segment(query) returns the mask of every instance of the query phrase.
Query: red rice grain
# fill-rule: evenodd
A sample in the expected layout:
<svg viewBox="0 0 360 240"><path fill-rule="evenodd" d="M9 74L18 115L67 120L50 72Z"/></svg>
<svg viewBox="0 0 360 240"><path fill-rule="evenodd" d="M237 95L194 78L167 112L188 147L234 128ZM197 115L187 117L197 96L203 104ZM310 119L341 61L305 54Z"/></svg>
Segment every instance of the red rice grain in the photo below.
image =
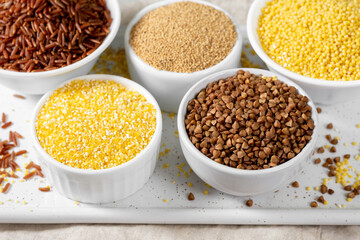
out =
<svg viewBox="0 0 360 240"><path fill-rule="evenodd" d="M12 122L11 121L6 123L2 126L0 127L4 129L12 125Z"/></svg>
<svg viewBox="0 0 360 240"><path fill-rule="evenodd" d="M16 138L20 138L23 139L23 136L18 133L17 133L15 130L14 135Z"/></svg>
<svg viewBox="0 0 360 240"><path fill-rule="evenodd" d="M25 97L21 95L17 94L12 95L17 98L24 99L25 99Z"/></svg>
<svg viewBox="0 0 360 240"><path fill-rule="evenodd" d="M33 177L36 173L37 172L33 171L27 174L22 178L25 180L27 180Z"/></svg>
<svg viewBox="0 0 360 240"><path fill-rule="evenodd" d="M13 178L19 178L18 175L17 175L13 173L11 176Z"/></svg>
<svg viewBox="0 0 360 240"><path fill-rule="evenodd" d="M43 178L44 176L41 170L36 169L35 171L37 175Z"/></svg>
<svg viewBox="0 0 360 240"><path fill-rule="evenodd" d="M26 169L29 169L34 168L39 171L43 171L42 170L41 166L40 166L36 164L32 161L26 166Z"/></svg>
<svg viewBox="0 0 360 240"><path fill-rule="evenodd" d="M27 153L27 150L22 150L17 152L16 151L15 156L17 156L22 155Z"/></svg>
<svg viewBox="0 0 360 240"><path fill-rule="evenodd" d="M32 160L26 167L26 169L31 169L32 168L34 164Z"/></svg>
<svg viewBox="0 0 360 240"><path fill-rule="evenodd" d="M7 183L4 188L3 187L2 193L6 193L8 190L10 186L10 183Z"/></svg>
<svg viewBox="0 0 360 240"><path fill-rule="evenodd" d="M46 186L48 187L40 187L39 190L43 192L49 192L50 191L50 187Z"/></svg>

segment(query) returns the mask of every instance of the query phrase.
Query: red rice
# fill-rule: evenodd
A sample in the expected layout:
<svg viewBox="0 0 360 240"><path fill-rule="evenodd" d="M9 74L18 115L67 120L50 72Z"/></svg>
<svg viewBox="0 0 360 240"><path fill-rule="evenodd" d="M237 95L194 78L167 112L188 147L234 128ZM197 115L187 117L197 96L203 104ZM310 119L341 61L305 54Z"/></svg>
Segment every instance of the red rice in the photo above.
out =
<svg viewBox="0 0 360 240"><path fill-rule="evenodd" d="M7 183L4 188L3 187L2 193L6 193L8 190L10 186L10 183Z"/></svg>
<svg viewBox="0 0 360 240"><path fill-rule="evenodd" d="M36 173L37 172L33 171L29 173L24 176L23 179L27 180L33 177Z"/></svg>
<svg viewBox="0 0 360 240"><path fill-rule="evenodd" d="M4 129L12 125L12 124L11 120L10 122L5 123L2 127Z"/></svg>
<svg viewBox="0 0 360 240"><path fill-rule="evenodd" d="M0 4L0 68L8 70L26 72L35 72L51 70L63 67L83 59L100 46L107 35L112 21L109 11L104 0L13 0Z"/></svg>
<svg viewBox="0 0 360 240"><path fill-rule="evenodd" d="M43 192L49 192L50 191L50 187L46 186L48 187L40 187L39 190Z"/></svg>
<svg viewBox="0 0 360 240"><path fill-rule="evenodd" d="M17 94L12 95L17 98L24 99L25 99L25 97L21 95ZM24 63L26 63L25 61Z"/></svg>

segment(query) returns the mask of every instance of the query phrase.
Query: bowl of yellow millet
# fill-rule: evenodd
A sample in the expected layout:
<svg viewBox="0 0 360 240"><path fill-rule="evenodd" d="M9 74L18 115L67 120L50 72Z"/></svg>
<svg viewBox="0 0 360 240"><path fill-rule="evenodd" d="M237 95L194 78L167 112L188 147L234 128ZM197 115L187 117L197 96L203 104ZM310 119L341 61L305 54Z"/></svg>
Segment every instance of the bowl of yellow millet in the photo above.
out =
<svg viewBox="0 0 360 240"><path fill-rule="evenodd" d="M73 200L90 203L106 203L116 201L127 197L143 187L153 173L158 157L160 146L162 127L161 111L155 99L145 88L130 80L118 76L98 74L82 76L70 80L44 95L38 103L33 113L31 132L33 144L39 159L42 164L45 175L57 192Z"/></svg>
<svg viewBox="0 0 360 240"><path fill-rule="evenodd" d="M355 0L345 1L332 0L314 1L292 0L255 0L249 11L247 21L247 31L250 42L254 50L272 72L285 76L297 83L305 90L316 103L325 104L333 104L345 102L357 98L360 87L360 2Z"/></svg>

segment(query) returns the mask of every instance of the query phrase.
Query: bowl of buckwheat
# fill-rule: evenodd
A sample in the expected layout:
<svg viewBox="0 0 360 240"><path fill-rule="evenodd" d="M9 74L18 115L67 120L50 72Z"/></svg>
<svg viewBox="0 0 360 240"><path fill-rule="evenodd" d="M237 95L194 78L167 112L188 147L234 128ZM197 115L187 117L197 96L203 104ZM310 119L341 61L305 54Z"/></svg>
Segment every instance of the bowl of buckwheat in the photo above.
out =
<svg viewBox="0 0 360 240"><path fill-rule="evenodd" d="M195 173L204 181L220 191L233 195L242 196L248 196L260 194L276 190L296 176L307 165L313 152L318 133L318 120L315 105L306 93L296 84L284 77L265 70L240 68L227 70L211 75L201 80L190 89L183 98L179 108L177 121L181 148L188 163Z"/></svg>

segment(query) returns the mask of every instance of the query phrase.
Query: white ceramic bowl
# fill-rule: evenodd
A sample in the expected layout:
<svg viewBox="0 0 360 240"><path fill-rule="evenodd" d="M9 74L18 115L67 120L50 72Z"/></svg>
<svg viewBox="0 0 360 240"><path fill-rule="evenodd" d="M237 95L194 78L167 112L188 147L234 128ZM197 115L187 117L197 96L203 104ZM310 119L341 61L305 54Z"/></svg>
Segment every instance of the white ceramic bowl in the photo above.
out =
<svg viewBox="0 0 360 240"><path fill-rule="evenodd" d="M134 193L143 187L153 173L158 158L160 146L162 130L162 118L161 111L154 97L144 88L138 84L130 80L118 76L108 75L87 75L72 79L62 84L59 88L71 81L77 79L86 79L91 80L95 79L108 80L112 80L137 91L143 95L156 109L156 127L155 132L148 146L134 158L127 162L118 166L102 170L87 170L75 168L65 165L52 158L41 146L38 140L35 127L35 124L39 111L48 98L52 95L53 90L44 95L36 106L32 119L31 130L31 136L33 143L46 177L59 193L71 199L83 202L94 203L106 203L122 199Z"/></svg>
<svg viewBox="0 0 360 240"><path fill-rule="evenodd" d="M193 2L199 3L210 6L225 13L232 21L236 29L238 37L233 49L227 57L217 64L207 69L191 73L181 73L159 70L144 62L141 58L136 55L129 42L131 29L141 18L149 12L162 6L168 5L178 1L166 0L165 1L157 2L146 7L139 12L135 16L129 23L125 32L125 47L127 60L130 74L132 79L139 83L151 92L157 100L162 110L169 112L177 112L181 99L189 88L202 78L216 72L227 69L239 67L241 54L242 42L242 38L238 26L232 17L222 9L217 6L207 2L195 0L190 0Z"/></svg>
<svg viewBox="0 0 360 240"><path fill-rule="evenodd" d="M312 116L315 126L313 133L312 138L299 154L292 159L282 164L272 168L260 170L245 170L233 168L216 162L207 157L198 150L191 142L186 131L184 121L188 103L192 99L203 89L210 83L227 77L234 76L239 69L230 69L214 74L203 79L195 85L187 92L182 101L179 108L177 122L181 147L185 157L190 166L197 175L204 181L216 189L232 195L243 196L249 196L256 195L276 190L284 183L290 183L290 180L298 174L306 165L310 164L310 158L314 149L318 134L318 121L316 108L309 97L309 104L312 108ZM274 73L265 70L246 68L241 68L242 70L251 72L257 75L261 74L265 76L274 76ZM297 88L301 95L308 96L300 87L284 77L278 76L279 80Z"/></svg>
<svg viewBox="0 0 360 240"><path fill-rule="evenodd" d="M252 4L248 13L247 22L247 32L250 43L257 54L265 63L270 70L278 75L280 74L289 78L301 86L312 98L316 103L325 104L334 104L348 101L358 97L360 89L360 80L352 81L331 81L307 77L297 74L286 69L272 60L263 50L257 32L259 15L261 15L261 9L266 6L266 3L270 0L255 0Z"/></svg>
<svg viewBox="0 0 360 240"><path fill-rule="evenodd" d="M27 73L28 72L19 72L1 69L0 70L0 84L23 94L43 94L53 89L60 84L68 79L87 74L92 68L101 54L111 43L114 39L120 26L121 16L120 8L118 0L106 0L107 6L111 14L113 20L110 28L110 32L99 47L92 53L90 55L79 61L70 65L57 69L48 71Z"/></svg>

